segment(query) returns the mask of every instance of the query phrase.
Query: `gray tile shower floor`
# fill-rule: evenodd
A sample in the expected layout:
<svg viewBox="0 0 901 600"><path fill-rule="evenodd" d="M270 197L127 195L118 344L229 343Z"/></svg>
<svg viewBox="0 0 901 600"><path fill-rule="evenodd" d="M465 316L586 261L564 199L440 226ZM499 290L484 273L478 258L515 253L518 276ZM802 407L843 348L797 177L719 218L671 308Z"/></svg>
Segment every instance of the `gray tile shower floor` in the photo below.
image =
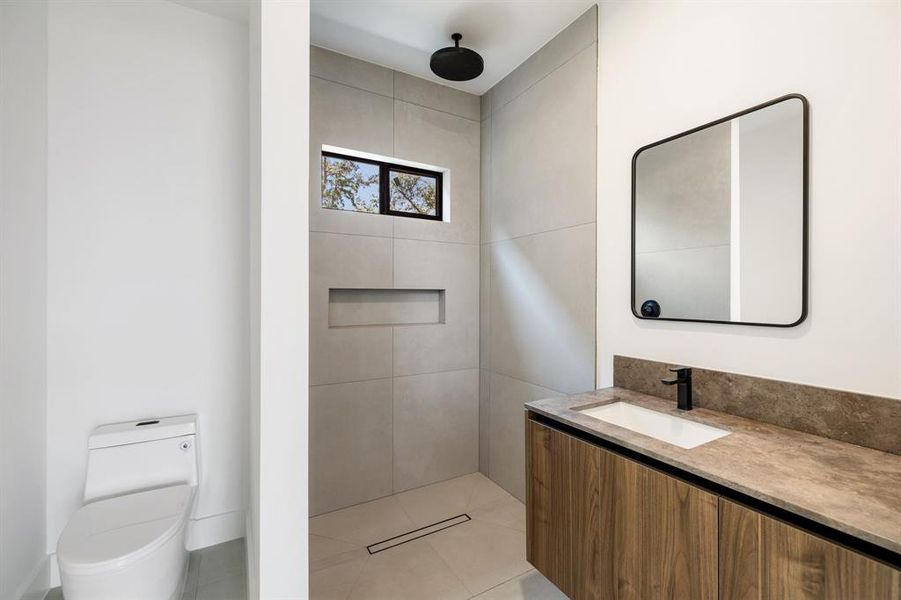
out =
<svg viewBox="0 0 901 600"><path fill-rule="evenodd" d="M447 600L477 598L481 600L566 600L564 596L525 561L525 509L523 504L481 474L475 473L315 517L310 520L310 583L312 600ZM472 517L469 521L372 555L367 552L366 546L463 513Z"/></svg>
<svg viewBox="0 0 901 600"><path fill-rule="evenodd" d="M244 539L240 539L198 550L190 553L188 574L182 600L246 600L246 568ZM44 600L64 600L60 587L51 590Z"/></svg>

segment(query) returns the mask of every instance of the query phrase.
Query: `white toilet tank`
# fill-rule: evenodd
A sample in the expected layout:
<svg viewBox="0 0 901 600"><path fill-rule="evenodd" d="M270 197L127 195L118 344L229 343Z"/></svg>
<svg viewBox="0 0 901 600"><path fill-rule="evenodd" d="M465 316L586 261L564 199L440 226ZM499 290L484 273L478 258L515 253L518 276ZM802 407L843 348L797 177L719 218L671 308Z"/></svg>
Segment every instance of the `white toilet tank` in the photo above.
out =
<svg viewBox="0 0 901 600"><path fill-rule="evenodd" d="M88 464L84 495L84 502L89 502L130 492L184 483L195 487L198 482L196 414L103 425L96 428L89 438L88 447Z"/></svg>

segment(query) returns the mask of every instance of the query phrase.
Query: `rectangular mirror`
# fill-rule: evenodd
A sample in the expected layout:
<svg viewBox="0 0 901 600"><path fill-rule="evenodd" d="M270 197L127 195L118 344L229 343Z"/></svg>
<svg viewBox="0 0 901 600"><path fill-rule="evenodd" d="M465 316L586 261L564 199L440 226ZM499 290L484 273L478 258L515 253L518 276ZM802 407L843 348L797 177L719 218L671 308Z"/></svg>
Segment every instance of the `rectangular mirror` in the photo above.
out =
<svg viewBox="0 0 901 600"><path fill-rule="evenodd" d="M794 93L646 146L635 152L632 165L632 310L637 318L791 327L804 321L807 310L807 188L808 106L805 97Z"/></svg>

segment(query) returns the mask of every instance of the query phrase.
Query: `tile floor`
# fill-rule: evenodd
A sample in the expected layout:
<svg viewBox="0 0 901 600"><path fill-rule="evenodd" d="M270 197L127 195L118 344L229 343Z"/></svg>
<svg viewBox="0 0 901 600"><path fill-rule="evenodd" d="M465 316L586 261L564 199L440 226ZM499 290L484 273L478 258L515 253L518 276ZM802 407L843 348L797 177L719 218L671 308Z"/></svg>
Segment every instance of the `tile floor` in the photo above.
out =
<svg viewBox="0 0 901 600"><path fill-rule="evenodd" d="M448 600L476 598L484 600L566 600L564 596L525 561L525 509L523 504L481 474L475 473L315 517L310 520L310 580L312 600ZM368 554L365 546L462 513L468 513L472 520L373 555Z"/></svg>
<svg viewBox="0 0 901 600"><path fill-rule="evenodd" d="M182 600L246 600L246 568L244 539L238 539L233 541L198 550L190 553L188 574ZM60 587L51 590L44 600L64 600Z"/></svg>

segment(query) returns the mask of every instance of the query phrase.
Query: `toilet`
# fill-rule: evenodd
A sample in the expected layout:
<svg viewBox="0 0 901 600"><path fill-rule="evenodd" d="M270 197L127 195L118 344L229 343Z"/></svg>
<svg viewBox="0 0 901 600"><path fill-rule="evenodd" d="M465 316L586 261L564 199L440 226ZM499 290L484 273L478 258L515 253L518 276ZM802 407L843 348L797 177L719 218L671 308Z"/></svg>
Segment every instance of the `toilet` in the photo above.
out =
<svg viewBox="0 0 901 600"><path fill-rule="evenodd" d="M186 528L193 509L198 479L195 415L188 415L99 426L88 439L88 463L83 505L69 520L58 541L57 555L64 597L68 600L178 600L181 596L187 571Z"/></svg>

